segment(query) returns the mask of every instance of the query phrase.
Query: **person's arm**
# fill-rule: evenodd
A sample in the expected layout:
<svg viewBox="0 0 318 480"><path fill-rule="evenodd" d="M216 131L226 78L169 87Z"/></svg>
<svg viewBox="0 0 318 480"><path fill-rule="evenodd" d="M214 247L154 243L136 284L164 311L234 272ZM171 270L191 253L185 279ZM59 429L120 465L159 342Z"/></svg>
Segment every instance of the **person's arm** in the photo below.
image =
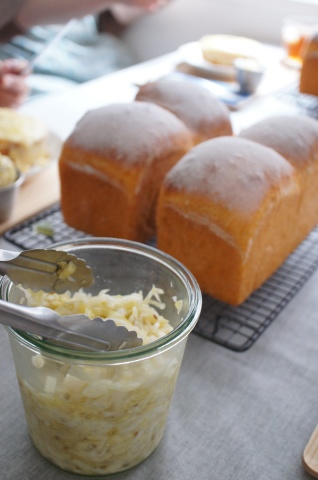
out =
<svg viewBox="0 0 318 480"><path fill-rule="evenodd" d="M35 25L54 23L64 23L72 18L79 18L89 14L96 14L101 12L115 4L124 4L128 6L140 8L146 11L152 11L164 5L167 0L123 0L119 1L113 0L26 0L16 16L14 21L20 28L27 29Z"/></svg>
<svg viewBox="0 0 318 480"><path fill-rule="evenodd" d="M139 7L134 7L130 6L120 3L112 5L109 9L109 11L110 11L117 22L122 25L127 25L133 22L140 17L145 13L144 9L143 9Z"/></svg>

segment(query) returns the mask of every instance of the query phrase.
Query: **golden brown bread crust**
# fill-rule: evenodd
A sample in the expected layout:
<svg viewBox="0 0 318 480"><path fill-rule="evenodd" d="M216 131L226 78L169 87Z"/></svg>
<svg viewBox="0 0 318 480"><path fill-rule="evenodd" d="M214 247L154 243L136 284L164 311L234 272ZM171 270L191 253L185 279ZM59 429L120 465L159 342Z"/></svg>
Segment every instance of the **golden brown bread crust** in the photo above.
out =
<svg viewBox="0 0 318 480"><path fill-rule="evenodd" d="M203 291L219 299L234 305L241 303L272 274L297 244L293 233L299 205L299 182L297 172L285 159L273 150L251 141L234 137L220 137L205 142L195 147L174 166L165 178L159 197L157 212L157 243L159 248L174 256L186 265L196 277Z"/></svg>
<svg viewBox="0 0 318 480"><path fill-rule="evenodd" d="M318 33L316 33L308 42L305 48L300 75L299 91L302 93L314 95L318 96Z"/></svg>
<svg viewBox="0 0 318 480"><path fill-rule="evenodd" d="M154 210L161 181L166 173L192 145L191 135L186 126L172 114L156 105L142 102L132 102L109 105L86 113L76 126L73 132L65 142L59 163L61 186L61 206L66 223L80 230L99 236L110 236L142 241L154 234Z"/></svg>
<svg viewBox="0 0 318 480"><path fill-rule="evenodd" d="M295 236L299 235L299 243L303 238L303 232L309 232L318 223L318 121L313 118L297 115L280 115L267 118L242 131L239 136L255 141L273 149L281 155L293 165L298 172L301 190L299 199L301 216L298 220L298 230L295 229Z"/></svg>
<svg viewBox="0 0 318 480"><path fill-rule="evenodd" d="M318 96L318 52L309 55L305 57L302 67L301 71L299 89L301 93L309 94Z"/></svg>
<svg viewBox="0 0 318 480"><path fill-rule="evenodd" d="M164 77L154 82L150 82L140 87L135 98L138 101L146 101L154 103L168 110L173 113L181 120L185 123L194 136L194 143L196 144L208 139L224 135L232 135L232 127L229 112L225 105L215 97L207 89L186 80Z"/></svg>

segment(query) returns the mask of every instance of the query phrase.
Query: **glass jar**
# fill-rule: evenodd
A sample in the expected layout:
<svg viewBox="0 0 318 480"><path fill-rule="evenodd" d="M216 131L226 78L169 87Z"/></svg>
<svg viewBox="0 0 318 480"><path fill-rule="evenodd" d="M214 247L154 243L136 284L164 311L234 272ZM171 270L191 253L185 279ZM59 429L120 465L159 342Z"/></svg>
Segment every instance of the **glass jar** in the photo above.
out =
<svg viewBox="0 0 318 480"><path fill-rule="evenodd" d="M163 290L160 300L164 307L160 314L170 323L171 331L155 341L135 348L103 352L92 352L69 349L52 343L47 340L8 327L9 336L19 385L30 435L38 451L46 458L64 470L85 475L105 475L117 473L133 467L147 458L156 448L162 438L173 393L181 364L186 341L198 318L201 307L201 293L196 281L188 270L174 259L154 248L133 242L115 239L93 238L55 245L51 248L66 250L82 258L92 267L95 279L93 286L86 290L94 295L104 289L111 295L125 295L141 291L145 297L153 285ZM0 285L0 298L15 303L21 302L21 291L5 276Z"/></svg>
<svg viewBox="0 0 318 480"><path fill-rule="evenodd" d="M299 15L290 15L284 18L283 17L282 30L282 42L286 52L287 56L285 60L288 65L298 67L302 65L303 58L308 40L316 33L318 33L318 17Z"/></svg>

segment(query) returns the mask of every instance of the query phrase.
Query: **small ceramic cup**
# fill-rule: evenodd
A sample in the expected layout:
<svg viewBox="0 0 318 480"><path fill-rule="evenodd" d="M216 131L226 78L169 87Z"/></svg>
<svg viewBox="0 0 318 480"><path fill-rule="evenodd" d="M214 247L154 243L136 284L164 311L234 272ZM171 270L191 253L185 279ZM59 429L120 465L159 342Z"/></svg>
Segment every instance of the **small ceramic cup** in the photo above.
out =
<svg viewBox="0 0 318 480"><path fill-rule="evenodd" d="M234 61L234 65L236 80L239 85L241 93L251 94L255 93L263 77L265 69L264 67L258 60L250 58L239 58Z"/></svg>

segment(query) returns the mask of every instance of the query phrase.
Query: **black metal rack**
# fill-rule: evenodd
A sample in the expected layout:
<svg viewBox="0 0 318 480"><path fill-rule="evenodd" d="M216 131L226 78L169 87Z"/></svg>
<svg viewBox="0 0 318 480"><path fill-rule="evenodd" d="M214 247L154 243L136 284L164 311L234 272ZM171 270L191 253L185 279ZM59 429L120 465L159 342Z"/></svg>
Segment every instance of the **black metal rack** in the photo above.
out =
<svg viewBox="0 0 318 480"><path fill-rule="evenodd" d="M228 349L239 352L248 350L295 295L314 272L318 266L318 226L308 236L268 281L248 298L242 305L234 308L207 295L203 295L203 303L202 314L193 332ZM89 237L89 236L70 227L64 223L59 205L54 206L7 231L4 236L7 241L22 249L41 248L46 248L56 242L77 238ZM46 228L52 235L41 233Z"/></svg>
<svg viewBox="0 0 318 480"><path fill-rule="evenodd" d="M256 291L242 304L237 307L233 307L204 295L202 314L196 328L196 333L232 350L239 351L244 351L251 347L254 343L302 287L318 267L318 228L315 228L295 251L291 254L277 271Z"/></svg>
<svg viewBox="0 0 318 480"><path fill-rule="evenodd" d="M292 84L277 93L276 97L282 102L296 107L299 113L318 119L318 96L308 94L300 93L298 84Z"/></svg>

